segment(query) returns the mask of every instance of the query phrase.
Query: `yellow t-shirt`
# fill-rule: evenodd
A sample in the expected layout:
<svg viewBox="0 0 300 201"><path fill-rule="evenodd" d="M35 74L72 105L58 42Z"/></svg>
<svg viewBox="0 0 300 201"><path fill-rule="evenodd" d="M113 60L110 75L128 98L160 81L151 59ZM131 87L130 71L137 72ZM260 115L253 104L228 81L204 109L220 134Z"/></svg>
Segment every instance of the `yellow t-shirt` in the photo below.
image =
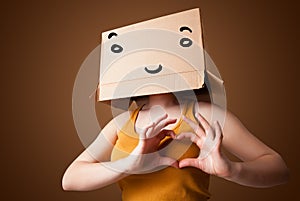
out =
<svg viewBox="0 0 300 201"><path fill-rule="evenodd" d="M167 167L152 173L142 174L134 174L126 177L118 182L122 192L122 200L125 201L200 201L205 201L210 197L210 193L208 192L209 180L209 175L196 168L190 167L179 169L171 167ZM134 127L136 119L141 106L132 112L131 117L118 134L118 138L111 156L112 161L128 156L138 144L138 135L135 131ZM169 137L165 137L160 144L161 147L165 147L163 153L167 156L174 158L179 158L179 160L189 157L196 158L199 154L199 148L193 143L185 141L179 141L173 140ZM176 134L183 132L193 132L192 128L186 123L181 118L175 126L173 130ZM196 122L193 112L194 104L192 103L186 103L182 113L189 118Z"/></svg>

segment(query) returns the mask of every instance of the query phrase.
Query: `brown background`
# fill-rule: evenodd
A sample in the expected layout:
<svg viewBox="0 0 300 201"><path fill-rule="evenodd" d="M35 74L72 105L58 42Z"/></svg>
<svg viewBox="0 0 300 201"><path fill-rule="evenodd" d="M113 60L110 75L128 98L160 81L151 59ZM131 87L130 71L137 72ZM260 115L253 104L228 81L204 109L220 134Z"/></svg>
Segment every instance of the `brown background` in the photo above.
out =
<svg viewBox="0 0 300 201"><path fill-rule="evenodd" d="M291 172L291 178L288 184L267 189L257 189L240 186L214 177L211 184L212 201L237 200L295 200L298 195L296 182L300 179L298 162L299 150L299 118L296 114L299 110L299 90L296 86L296 70L299 42L296 46L297 25L296 20L296 1L246 1L230 0L226 1L210 0L162 0L140 1L11 1L5 4L1 2L1 87L2 116L1 127L1 200L25 200L120 200L120 193L115 185L92 192L63 192L60 183L63 172L70 162L84 149L76 133L72 117L72 87L81 64L90 51L96 47L99 42L99 32L132 23L200 6L202 13L205 45L206 49L218 67L225 82L228 106L255 135L280 153L286 161ZM102 125L108 120L103 113Z"/></svg>

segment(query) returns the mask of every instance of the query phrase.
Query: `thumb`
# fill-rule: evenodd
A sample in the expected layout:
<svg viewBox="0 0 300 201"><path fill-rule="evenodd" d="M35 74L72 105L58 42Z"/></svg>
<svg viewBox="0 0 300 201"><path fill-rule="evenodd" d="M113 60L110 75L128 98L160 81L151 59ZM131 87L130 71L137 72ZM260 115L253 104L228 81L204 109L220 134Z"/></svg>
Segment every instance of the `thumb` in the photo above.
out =
<svg viewBox="0 0 300 201"><path fill-rule="evenodd" d="M166 157L160 157L159 164L159 165L166 166L171 166L177 168L178 168L178 161L172 158Z"/></svg>
<svg viewBox="0 0 300 201"><path fill-rule="evenodd" d="M199 163L198 159L194 158L188 158L184 159L180 161L179 162L179 168L187 167L190 166L194 167L199 168Z"/></svg>

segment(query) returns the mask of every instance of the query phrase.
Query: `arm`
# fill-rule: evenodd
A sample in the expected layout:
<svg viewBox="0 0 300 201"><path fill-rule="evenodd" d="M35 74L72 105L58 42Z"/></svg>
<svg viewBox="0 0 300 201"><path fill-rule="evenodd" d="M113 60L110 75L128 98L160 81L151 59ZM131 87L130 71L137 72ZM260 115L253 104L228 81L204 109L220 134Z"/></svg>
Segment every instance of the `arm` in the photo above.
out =
<svg viewBox="0 0 300 201"><path fill-rule="evenodd" d="M93 143L81 154L75 159L67 169L63 177L62 182L62 186L64 190L92 190L100 188L106 186L115 182L125 177L127 175L119 171L116 171L111 168L108 168L109 165L116 165L122 161L109 162L111 152L115 143L117 136L117 128L113 120L107 124Z"/></svg>
<svg viewBox="0 0 300 201"><path fill-rule="evenodd" d="M224 148L242 160L242 162L231 162L232 166L230 174L225 178L227 179L243 185L255 187L268 187L281 184L287 182L288 178L288 170L285 163L279 154L263 143L259 140L253 135L245 127L236 116L229 112L227 112L225 124L223 132L224 134L223 144Z"/></svg>
<svg viewBox="0 0 300 201"><path fill-rule="evenodd" d="M202 114L196 116L201 126L199 124L186 119L187 122L194 128L196 135L190 133L186 133L178 137L180 139L187 137L197 144L200 148L205 148L205 141L210 138L209 135L215 136L213 144L216 145L207 157L201 157L201 153L197 159L187 159L180 161L179 165L180 167L193 166L201 169L206 172L243 185L255 187L268 187L284 183L288 180L288 171L286 166L280 155L257 139L243 125L231 112L227 111L225 123L223 131L218 123L211 125L205 120L210 118L211 105L209 104L201 103L196 111ZM228 151L238 157L243 162L234 162L229 160L221 151L221 145Z"/></svg>
<svg viewBox="0 0 300 201"><path fill-rule="evenodd" d="M131 154L124 158L111 162L110 157L113 147L116 141L118 129L115 122L122 126L128 118L128 113L118 116L116 121L112 121L105 127L97 138L69 167L66 171L63 177L62 184L64 190L80 190L80 191L97 189L108 185L114 183L130 174L143 173L153 170L160 166L170 166L178 167L176 160L166 157L162 157L156 152L161 139L168 135L175 135L172 131L162 129L169 124L175 123L176 119L168 119L166 114L160 117L142 130L139 137L140 137L138 144Z"/></svg>

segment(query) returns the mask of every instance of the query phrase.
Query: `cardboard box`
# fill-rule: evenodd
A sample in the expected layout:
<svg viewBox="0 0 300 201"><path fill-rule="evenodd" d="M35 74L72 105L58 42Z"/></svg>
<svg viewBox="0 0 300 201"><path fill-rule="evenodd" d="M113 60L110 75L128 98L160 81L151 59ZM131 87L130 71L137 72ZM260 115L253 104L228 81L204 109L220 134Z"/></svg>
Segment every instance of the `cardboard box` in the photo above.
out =
<svg viewBox="0 0 300 201"><path fill-rule="evenodd" d="M97 100L102 101L139 96L181 91L201 88L204 83L204 73L205 67L200 15L200 10L197 8L130 25L104 32L102 34L100 62L100 71Z"/></svg>

